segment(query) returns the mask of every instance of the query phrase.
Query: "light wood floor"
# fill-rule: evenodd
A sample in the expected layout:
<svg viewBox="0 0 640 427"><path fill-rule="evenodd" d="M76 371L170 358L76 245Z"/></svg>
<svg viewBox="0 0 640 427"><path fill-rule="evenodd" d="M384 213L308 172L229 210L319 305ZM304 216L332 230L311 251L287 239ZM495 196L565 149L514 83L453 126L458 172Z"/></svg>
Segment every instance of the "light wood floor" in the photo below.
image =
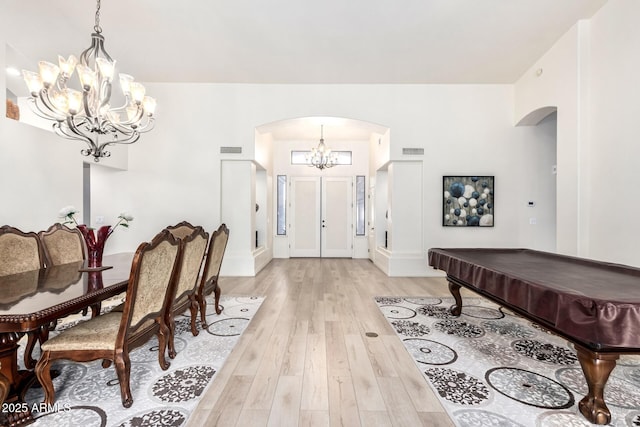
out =
<svg viewBox="0 0 640 427"><path fill-rule="evenodd" d="M453 425L412 359L375 304L373 296L449 296L444 278L388 278L368 260L334 259L275 259L255 277L224 277L219 279L224 295L262 295L266 299L189 420L189 426L420 426L440 427ZM376 332L378 337L366 337L366 332Z"/></svg>

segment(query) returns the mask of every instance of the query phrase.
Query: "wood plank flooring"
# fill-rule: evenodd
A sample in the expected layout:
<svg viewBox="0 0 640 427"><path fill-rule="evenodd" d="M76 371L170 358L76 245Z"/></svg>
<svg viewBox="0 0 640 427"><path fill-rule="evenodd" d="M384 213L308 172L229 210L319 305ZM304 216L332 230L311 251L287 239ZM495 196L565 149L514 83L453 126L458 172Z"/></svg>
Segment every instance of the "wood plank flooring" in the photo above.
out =
<svg viewBox="0 0 640 427"><path fill-rule="evenodd" d="M417 426L443 427L453 425L413 361L375 304L373 296L450 296L444 278L388 278L368 260L298 258L294 259L275 259L255 277L222 277L220 282L224 295L263 295L266 299L189 420L189 426ZM378 337L366 337L366 332L376 332Z"/></svg>

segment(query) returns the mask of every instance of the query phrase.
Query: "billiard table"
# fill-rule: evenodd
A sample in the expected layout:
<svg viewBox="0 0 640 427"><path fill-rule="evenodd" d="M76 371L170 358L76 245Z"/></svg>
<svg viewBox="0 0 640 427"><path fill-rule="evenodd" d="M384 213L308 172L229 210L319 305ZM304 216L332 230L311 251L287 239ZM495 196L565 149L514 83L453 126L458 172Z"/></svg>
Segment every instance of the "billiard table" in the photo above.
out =
<svg viewBox="0 0 640 427"><path fill-rule="evenodd" d="M433 248L428 251L428 265L446 272L450 291L456 302L450 309L452 314L460 316L462 309L461 287L469 289L511 310L561 336L574 344L589 389L588 393L579 403L580 412L592 423L605 424L610 422L611 416L604 400L604 388L620 354L640 352L640 269L623 265L527 249L461 248Z"/></svg>

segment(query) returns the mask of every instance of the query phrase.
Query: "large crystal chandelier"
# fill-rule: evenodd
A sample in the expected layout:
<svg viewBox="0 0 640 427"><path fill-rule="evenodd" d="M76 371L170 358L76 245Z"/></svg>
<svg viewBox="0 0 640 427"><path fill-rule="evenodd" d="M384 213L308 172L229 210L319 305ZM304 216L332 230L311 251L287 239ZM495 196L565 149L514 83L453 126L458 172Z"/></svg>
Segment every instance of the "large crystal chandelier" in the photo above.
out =
<svg viewBox="0 0 640 427"><path fill-rule="evenodd" d="M321 125L321 137L318 146L313 148L311 152L307 157L307 161L311 167L315 167L321 170L335 166L337 163L337 154L332 152L331 150L327 148L324 142L323 135L323 125Z"/></svg>
<svg viewBox="0 0 640 427"><path fill-rule="evenodd" d="M104 49L104 39L100 25L100 0L97 0L94 29L91 46L81 53L79 62L73 54L66 59L59 55L59 65L44 61L39 61L39 73L23 70L23 75L30 93L29 102L34 112L40 117L54 122L52 127L56 134L66 138L85 142L88 147L80 152L86 156L92 156L97 163L103 157L109 157L111 153L105 149L111 144L130 144L136 142L142 133L153 129L156 100L146 95L144 85L134 81L132 76L120 73L119 81L124 97L120 106L111 105L112 88L116 63ZM68 87L68 82L76 69L80 81L81 91Z"/></svg>

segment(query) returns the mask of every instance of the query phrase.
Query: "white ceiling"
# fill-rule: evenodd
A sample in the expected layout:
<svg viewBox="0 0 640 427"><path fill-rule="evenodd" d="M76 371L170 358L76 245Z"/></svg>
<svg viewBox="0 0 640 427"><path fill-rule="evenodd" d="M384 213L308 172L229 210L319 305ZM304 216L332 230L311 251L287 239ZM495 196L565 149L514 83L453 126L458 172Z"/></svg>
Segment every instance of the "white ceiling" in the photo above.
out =
<svg viewBox="0 0 640 427"><path fill-rule="evenodd" d="M118 62L121 70L144 82L308 83L513 83L579 19L591 17L607 0L330 0L312 2L305 0L103 0L101 8L101 22L107 50ZM89 44L94 21L95 3L87 0L1 0L2 28L9 43L16 51L33 60L32 70L40 58L56 61L58 53L79 55Z"/></svg>
<svg viewBox="0 0 640 427"><path fill-rule="evenodd" d="M101 6L100 21L107 51L118 61L118 70L133 75L139 82L281 83L333 83L420 84L513 83L580 19L589 18L608 0L327 0L315 2L304 0L103 0ZM37 60L57 61L57 55L79 54L89 46L94 23L95 3L87 0L0 0L0 20L8 45L7 66L37 70ZM275 139L319 139L320 124L325 124L325 139L367 139L372 132L384 133L384 129L357 121L331 121L325 118L306 118L264 126L257 131L272 133ZM18 95L27 95L21 77L7 77L7 86Z"/></svg>

